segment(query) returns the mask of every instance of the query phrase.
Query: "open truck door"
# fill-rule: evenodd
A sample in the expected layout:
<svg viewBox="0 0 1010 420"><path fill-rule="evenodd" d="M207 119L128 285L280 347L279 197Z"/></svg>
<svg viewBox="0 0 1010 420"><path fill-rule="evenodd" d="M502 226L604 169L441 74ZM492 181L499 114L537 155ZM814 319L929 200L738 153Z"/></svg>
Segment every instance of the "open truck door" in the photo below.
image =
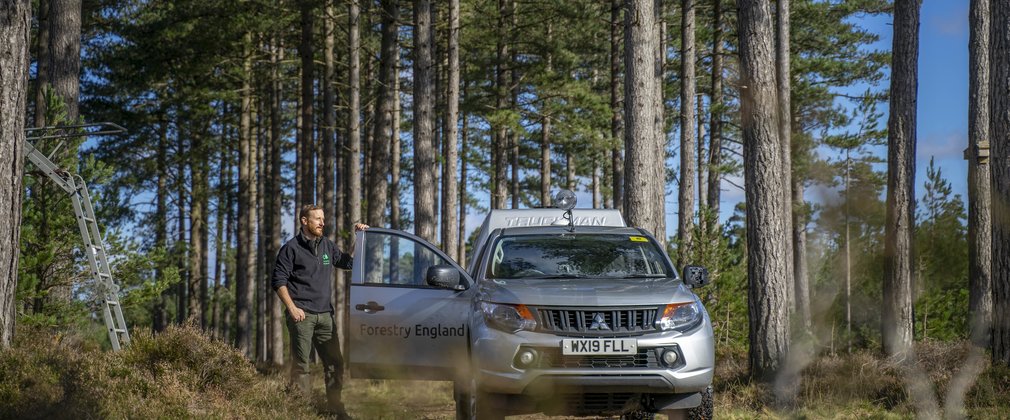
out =
<svg viewBox="0 0 1010 420"><path fill-rule="evenodd" d="M371 228L356 233L356 243L348 305L349 366L353 377L360 378L455 380L468 366L467 347L471 312L471 295L477 291L470 276L445 254L423 239L401 231L379 228Z"/></svg>

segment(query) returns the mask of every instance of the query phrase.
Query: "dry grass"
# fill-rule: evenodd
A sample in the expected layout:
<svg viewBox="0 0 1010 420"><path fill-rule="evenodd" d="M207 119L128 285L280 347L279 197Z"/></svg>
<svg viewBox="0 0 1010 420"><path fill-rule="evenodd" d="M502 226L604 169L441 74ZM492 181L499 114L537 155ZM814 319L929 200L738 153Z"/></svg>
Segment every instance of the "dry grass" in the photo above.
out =
<svg viewBox="0 0 1010 420"><path fill-rule="evenodd" d="M827 418L844 419L867 418L910 418L921 417L909 395L907 367L898 361L885 358L872 351L861 350L851 354L821 355L802 371L797 399L792 406L776 409L775 398L770 387L749 380L746 352L719 354L715 383L717 418ZM964 342L954 343L931 341L924 341L916 345L916 367L925 373L931 383L932 396L942 408L952 378L965 366L970 345ZM968 392L965 407L969 418L1010 418L1010 369L990 366L986 355L983 373L977 378Z"/></svg>
<svg viewBox="0 0 1010 420"><path fill-rule="evenodd" d="M243 356L226 344L210 340L191 328L174 328L154 338L145 333L135 334L132 346L120 353L105 352L75 336L20 331L14 348L0 353L0 418L320 418L316 410L323 405L322 373L316 374L313 399L287 393L284 374L260 375ZM792 407L776 409L770 387L750 381L745 352L720 351L715 382L715 410L717 418L738 419L767 418L839 418L916 418L916 407L909 398L901 364L868 351L834 356L821 355L802 371L797 397ZM451 382L386 381L351 379L346 382L343 395L350 414L360 419L454 419ZM969 418L1010 418L1010 368L989 366L986 360L983 371L968 392L965 404ZM947 388L960 369L969 350L968 344L926 341L917 345L918 365L933 384L936 399L942 404ZM544 419L548 417L538 414L517 418Z"/></svg>
<svg viewBox="0 0 1010 420"><path fill-rule="evenodd" d="M52 335L36 331L19 331L18 340L12 349L0 353L0 417L7 418L273 418L285 417L306 418L317 417L310 402L300 397L286 395L284 381L258 375L251 363L228 345L210 340L193 328L172 328L154 338L142 332L134 334L132 345L120 353L106 352L73 336Z"/></svg>

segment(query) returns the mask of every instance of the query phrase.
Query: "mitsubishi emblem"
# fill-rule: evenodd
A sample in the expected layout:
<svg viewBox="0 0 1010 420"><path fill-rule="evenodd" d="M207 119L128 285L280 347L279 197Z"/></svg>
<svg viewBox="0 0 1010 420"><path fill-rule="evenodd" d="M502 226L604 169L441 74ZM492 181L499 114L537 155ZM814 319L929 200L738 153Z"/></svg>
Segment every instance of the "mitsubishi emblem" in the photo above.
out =
<svg viewBox="0 0 1010 420"><path fill-rule="evenodd" d="M612 330L609 326L605 321L603 313L598 312L593 315L593 321L589 328L591 330Z"/></svg>

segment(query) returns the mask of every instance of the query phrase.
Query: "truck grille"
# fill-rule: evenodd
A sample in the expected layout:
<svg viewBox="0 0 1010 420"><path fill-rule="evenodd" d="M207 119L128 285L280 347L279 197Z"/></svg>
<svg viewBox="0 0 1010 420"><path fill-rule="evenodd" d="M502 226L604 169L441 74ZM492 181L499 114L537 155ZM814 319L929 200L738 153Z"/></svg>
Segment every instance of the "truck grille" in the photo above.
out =
<svg viewBox="0 0 1010 420"><path fill-rule="evenodd" d="M647 307L629 308L539 308L537 312L539 317L539 331L562 335L572 335L589 337L594 336L631 336L656 331L655 321L657 316L658 308L654 307Z"/></svg>
<svg viewBox="0 0 1010 420"><path fill-rule="evenodd" d="M639 349L637 354L629 355L562 355L560 349L554 348L539 348L540 356L537 367L541 369L560 368L647 368L660 368L661 366L653 349Z"/></svg>

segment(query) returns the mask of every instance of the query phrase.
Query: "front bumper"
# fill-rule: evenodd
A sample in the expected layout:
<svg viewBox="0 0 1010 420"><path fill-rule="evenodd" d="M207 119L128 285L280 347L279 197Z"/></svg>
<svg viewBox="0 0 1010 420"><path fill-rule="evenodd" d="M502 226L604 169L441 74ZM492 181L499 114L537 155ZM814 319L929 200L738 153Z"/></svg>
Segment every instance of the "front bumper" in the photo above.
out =
<svg viewBox="0 0 1010 420"><path fill-rule="evenodd" d="M650 360L639 360L635 363L602 363L568 364L560 363L538 364L526 369L517 368L514 359L520 348L534 348L543 357L556 357L553 353L560 354L560 344L563 337L557 335L524 331L512 334L482 325L474 329L472 356L478 383L485 392L500 394L520 394L546 398L555 394L620 392L650 394L682 394L702 391L711 384L714 371L714 338L709 320L705 319L699 327L686 333L674 332L653 333L636 337L640 354ZM669 368L651 362L653 355L647 354L661 348L678 350L681 358L674 366Z"/></svg>

